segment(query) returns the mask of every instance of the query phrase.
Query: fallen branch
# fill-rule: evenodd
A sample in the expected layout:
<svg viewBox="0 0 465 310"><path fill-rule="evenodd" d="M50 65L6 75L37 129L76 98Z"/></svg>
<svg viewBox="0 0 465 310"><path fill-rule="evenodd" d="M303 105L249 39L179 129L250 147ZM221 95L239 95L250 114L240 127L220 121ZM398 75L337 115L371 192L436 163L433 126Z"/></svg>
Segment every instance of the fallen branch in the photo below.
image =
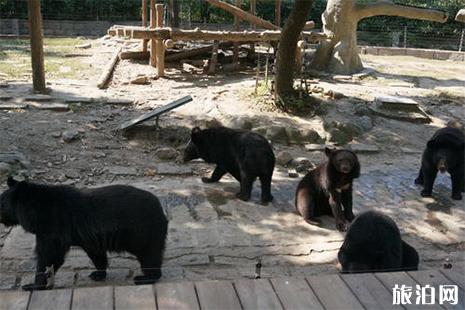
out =
<svg viewBox="0 0 465 310"><path fill-rule="evenodd" d="M108 64L105 68L100 77L97 84L97 87L101 89L106 88L107 85L111 77L113 71L119 59L119 55L122 49L122 46L118 46Z"/></svg>

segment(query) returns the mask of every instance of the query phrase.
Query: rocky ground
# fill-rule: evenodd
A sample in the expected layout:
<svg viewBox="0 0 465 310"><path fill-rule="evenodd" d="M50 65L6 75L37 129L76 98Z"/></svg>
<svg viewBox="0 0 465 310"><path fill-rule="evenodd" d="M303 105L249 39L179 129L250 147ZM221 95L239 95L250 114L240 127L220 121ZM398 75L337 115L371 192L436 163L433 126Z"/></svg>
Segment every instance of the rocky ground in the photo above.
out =
<svg viewBox="0 0 465 310"><path fill-rule="evenodd" d="M418 187L413 184L424 145L433 132L451 119L465 120L465 63L435 61L405 57L363 56L364 62L371 70L358 77L322 76L312 79L310 87L322 102L317 115L297 116L275 111L252 94L255 83L253 70L212 76L183 72L179 66L168 67L166 79L152 79L156 72L144 62L122 61L117 68L109 89L99 91L95 86L96 76L84 76L81 80L50 79L51 96L31 95L30 80L0 80L0 189L5 189L4 179L10 174L50 183L75 185L79 187L109 184L129 184L149 190L159 197L170 220L169 234L162 280L222 279L254 276L257 261L262 261L261 277L338 273L336 254L345 235L335 230L334 219L326 217L320 227L307 225L294 212L293 202L296 185L308 169L324 160L324 144L348 145L358 152L362 167L362 176L356 180L354 200L355 213L374 208L383 211L395 219L405 237L420 252L422 269L438 269L447 261L453 264L464 260L465 214L463 201L455 202L450 199L450 182L448 176L439 176L433 198L420 198ZM190 128L195 125L211 126L219 123L236 128L250 129L262 133L272 142L279 160L273 180L274 202L266 206L259 204L259 184L255 185L251 202L243 202L233 198L240 185L230 177L226 177L218 184L202 184L199 177L211 172L213 167L199 160L184 165L176 160L189 138ZM0 288L16 288L32 278L34 267L34 237L19 228L8 229L0 225ZM417 100L433 121L428 125L386 118L372 113L373 99L380 95L404 96ZM92 267L89 260L81 250L73 249L56 278L56 286L93 285L87 276ZM189 94L195 100L161 117L159 130L150 121L128 132L118 131L120 124L153 108ZM127 283L138 270L138 264L130 255L112 255L108 283ZM111 55L113 41L95 40L90 51L95 56L75 60L101 67ZM142 75L149 77L146 85L136 85L129 82Z"/></svg>

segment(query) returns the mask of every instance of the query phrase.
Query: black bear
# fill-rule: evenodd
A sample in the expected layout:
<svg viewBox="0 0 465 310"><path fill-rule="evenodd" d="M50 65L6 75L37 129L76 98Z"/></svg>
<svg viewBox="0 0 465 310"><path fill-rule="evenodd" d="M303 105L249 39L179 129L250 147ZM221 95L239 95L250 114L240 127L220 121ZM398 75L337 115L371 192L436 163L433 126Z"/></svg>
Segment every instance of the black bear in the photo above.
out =
<svg viewBox="0 0 465 310"><path fill-rule="evenodd" d="M226 173L230 173L234 178L240 182L240 191L237 195L238 198L246 201L250 199L253 183L257 177L260 179L262 192L261 199L263 203L271 202L273 198L271 194L271 183L275 162L275 156L271 146L265 138L258 134L251 132L221 127L215 127L202 130L198 127L194 127L191 133L191 140L185 150L183 158L185 162L198 158L201 158L207 162L217 164L210 178L201 178L204 183L218 182Z"/></svg>
<svg viewBox="0 0 465 310"><path fill-rule="evenodd" d="M346 231L346 220L350 222L353 220L354 216L352 209L352 187L353 179L358 178L360 174L360 165L356 154L348 150L332 150L326 147L325 152L329 160L312 170L299 182L296 192L295 201L296 209L309 224L317 224L320 222L315 217L327 214L335 216L337 230Z"/></svg>
<svg viewBox="0 0 465 310"><path fill-rule="evenodd" d="M423 185L423 189L420 194L424 197L431 197L434 182L438 171L442 173L449 172L451 177L452 185L452 199L457 200L462 200L462 194L465 190L465 160L464 156L465 144L465 135L460 129L452 125L438 130L437 130L431 139L427 142L427 146L423 153L420 171L418 176L415 180L415 184Z"/></svg>
<svg viewBox="0 0 465 310"><path fill-rule="evenodd" d="M37 184L25 181L18 182L9 177L7 183L9 188L0 195L0 222L8 226L20 225L27 231L36 235L37 261L35 283L22 286L27 290L48 288L45 269L53 267L55 273L64 262L65 256L71 246L80 246L87 254L97 269L89 275L95 281L105 280L107 264L107 252L129 252L137 257L144 275L134 277L135 284L155 283L161 276L161 268L168 222L158 199L149 192L125 185L115 185L91 189L79 189L69 186L60 186Z"/></svg>
<svg viewBox="0 0 465 310"><path fill-rule="evenodd" d="M351 225L346 235L343 243L338 253L338 259L342 268L342 272L346 273L369 272L418 270L419 256L416 250L406 242L401 239L400 232L395 222L388 216L376 211L367 211L357 216Z"/></svg>

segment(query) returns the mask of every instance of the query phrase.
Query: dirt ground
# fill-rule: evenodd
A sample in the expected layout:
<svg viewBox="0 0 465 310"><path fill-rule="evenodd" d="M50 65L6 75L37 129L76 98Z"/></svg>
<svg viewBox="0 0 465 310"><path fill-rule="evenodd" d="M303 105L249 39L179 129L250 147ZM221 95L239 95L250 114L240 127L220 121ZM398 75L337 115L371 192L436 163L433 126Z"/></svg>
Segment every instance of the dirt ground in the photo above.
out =
<svg viewBox="0 0 465 310"><path fill-rule="evenodd" d="M107 90L100 90L95 87L98 69L103 68L117 42L110 40L93 40L85 53L93 56L73 58L80 68L88 66L93 68L72 79L52 75L48 80L53 103L66 103L69 111L53 111L32 107L25 109L2 109L4 105L33 102L29 77L0 73L0 155L11 154L25 157L16 174L28 175L34 180L59 184L71 184L79 187L112 184L129 184L149 190L159 197L170 220L169 233L162 280L222 279L254 276L257 260L263 263L262 276L299 276L338 272L336 255L345 234L336 231L333 218L326 217L320 227L307 225L294 211L293 201L295 189L304 172L297 179L289 176L287 167L277 164L272 189L275 200L265 207L259 203L259 184L255 184L251 201L243 202L233 198L240 185L229 176L217 184L202 184L199 177L212 171L212 166L200 161L183 164L172 158L163 161L155 155L161 147L172 147L180 154L189 138L190 128L195 125L206 126L214 121L233 127L250 127L258 131L272 128L314 129L326 144L331 139L327 125L334 121L364 127L352 137L354 142L379 148L374 152L361 152L362 176L355 181L354 205L356 214L364 210L378 209L393 217L399 226L405 239L420 252L422 269L439 269L447 261L453 264L465 261L465 213L463 200L458 202L450 199L451 182L447 175L439 175L433 198L422 198L413 182L418 170L422 150L433 132L453 119L465 120L465 63L392 56L362 56L365 66L371 69L367 74L357 78L323 76L312 80L312 85L343 94L343 98L333 100L319 93L313 94L321 100L322 112L311 116L296 116L271 109L254 96L255 74L251 68L232 74L207 75L184 72L177 66L168 66L165 78L151 79L157 72L144 61L121 61ZM32 278L34 267L34 237L18 228L8 229L0 225L0 281L0 288L15 288ZM433 121L428 125L385 118L371 113L374 98L381 95L403 96L417 100ZM73 248L56 280L57 286L92 285L86 276L92 268L89 260L81 250ZM151 120L124 134L118 128L121 123L185 95L192 95L193 101L161 117L158 131ZM138 270L138 263L128 254L111 255L109 283L127 283ZM276 155L285 150L294 158L304 157L316 165L324 160L324 152L307 150L303 144L281 143L272 140ZM128 82L142 74L150 77L148 85L135 85ZM71 131L77 137L67 144L62 139Z"/></svg>

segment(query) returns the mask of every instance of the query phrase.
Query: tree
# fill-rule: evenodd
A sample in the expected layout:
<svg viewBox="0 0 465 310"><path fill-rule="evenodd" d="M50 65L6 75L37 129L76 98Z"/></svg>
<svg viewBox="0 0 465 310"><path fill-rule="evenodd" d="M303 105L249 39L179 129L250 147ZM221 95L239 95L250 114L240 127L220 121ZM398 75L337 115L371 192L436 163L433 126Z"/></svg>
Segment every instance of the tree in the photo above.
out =
<svg viewBox="0 0 465 310"><path fill-rule="evenodd" d="M295 0L295 3L290 15L286 21L283 29L278 47L276 59L275 89L278 96L282 97L294 94L293 82L295 63L295 58L297 43L300 35L307 20L308 15L313 4L313 0Z"/></svg>
<svg viewBox="0 0 465 310"><path fill-rule="evenodd" d="M395 4L390 1L380 1L364 4L358 3L354 0L328 0L325 12L322 15L323 29L328 39L322 41L318 47L314 57L311 63L311 67L318 70L341 74L351 74L363 70L363 65L359 56L356 33L358 23L363 19L370 17L384 15L439 22L443 23L447 21L448 15L446 12L416 7Z"/></svg>

